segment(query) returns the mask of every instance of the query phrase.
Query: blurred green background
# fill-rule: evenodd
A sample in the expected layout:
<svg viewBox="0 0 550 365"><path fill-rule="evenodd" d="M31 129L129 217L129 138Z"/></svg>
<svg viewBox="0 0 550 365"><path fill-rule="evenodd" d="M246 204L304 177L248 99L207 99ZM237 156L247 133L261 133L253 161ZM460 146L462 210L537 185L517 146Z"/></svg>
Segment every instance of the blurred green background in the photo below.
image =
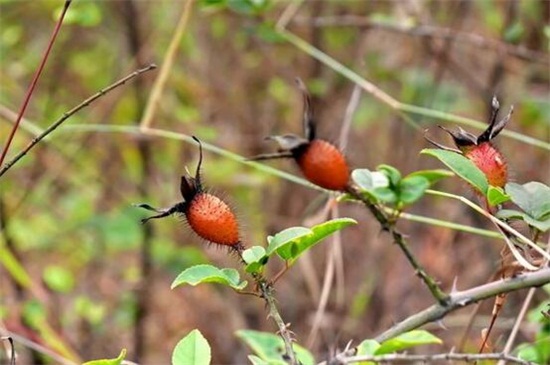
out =
<svg viewBox="0 0 550 365"><path fill-rule="evenodd" d="M139 201L165 207L179 200L179 179L187 167L193 171L199 155L196 145L172 139L81 129L81 125L138 126L159 70L145 74L75 115L0 179L0 245L3 257L0 272L0 315L2 328L54 350L59 343L85 360L116 356L122 348L129 348L128 359L150 364L168 363L175 343L193 328L199 328L213 347L213 363L244 363L248 351L233 334L242 327L275 332L266 315L263 302L211 284L171 291L170 282L183 268L208 261L220 266L237 267L237 261L221 249L204 244L175 218L139 225L143 213L130 205ZM354 85L337 70L314 59L275 30L275 23L288 19L287 30L344 64L401 102L487 122L491 97L498 94L503 110L516 107L508 129L548 142L550 138L549 70L549 1L293 1L195 1L152 121L152 127L193 136L244 157L274 149L263 138L272 134L301 133L302 101L293 79L300 76L311 90L321 138L337 142ZM432 304L432 300L400 252L361 206L341 204L340 215L357 219L361 224L343 231L343 266L323 317L319 336L308 342L331 244L318 246L304 265L297 265L276 285L280 310L301 344L308 346L319 358L352 340L375 336L391 324ZM184 1L94 1L74 0L25 116L28 121L15 137L10 157L25 146L33 136L90 95L136 69L152 62L161 66L186 5ZM205 152L202 174L207 185L231 202L241 219L244 242L263 245L265 237L287 227L308 224L318 212L325 197L317 191L277 177L221 155ZM4 144L63 4L62 0L1 1L0 8L0 143ZM448 145L452 141L435 126L446 122L413 114L416 130L400 114L368 93L362 93L352 121L346 151L351 166L372 168L386 162L406 173L419 169L442 167L435 161L417 153L427 145L422 130L429 128L431 137ZM503 241L413 222L400 222L422 264L449 291L456 276L460 290L486 282L498 267ZM497 139L516 182L539 181L549 184L549 151L502 136ZM485 228L491 225L458 203L428 196L409 210L413 213ZM445 319L446 331L436 325L429 329L444 339L448 350L459 341L470 310L461 310ZM510 295L496 329L496 339L509 328L523 298L521 293ZM484 303L468 344L475 350L481 328L487 325L492 302ZM456 179L448 179L438 188L472 197L470 190ZM52 360L18 347L21 364ZM293 174L300 174L288 160L268 164Z"/></svg>

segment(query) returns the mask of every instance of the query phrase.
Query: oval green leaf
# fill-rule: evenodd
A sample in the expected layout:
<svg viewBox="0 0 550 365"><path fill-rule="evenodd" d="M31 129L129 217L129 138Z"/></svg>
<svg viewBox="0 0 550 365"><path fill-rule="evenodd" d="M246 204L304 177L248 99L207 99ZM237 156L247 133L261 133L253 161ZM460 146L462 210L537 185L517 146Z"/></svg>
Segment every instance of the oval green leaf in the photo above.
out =
<svg viewBox="0 0 550 365"><path fill-rule="evenodd" d="M177 343L172 354L172 365L209 365L211 360L211 350L207 341L199 331L195 329Z"/></svg>
<svg viewBox="0 0 550 365"><path fill-rule="evenodd" d="M487 199L490 205L492 206L496 206L510 200L510 196L506 194L502 188L493 186L490 185L488 189L487 195Z"/></svg>
<svg viewBox="0 0 550 365"><path fill-rule="evenodd" d="M402 334L386 341L381 344L379 348L375 351L375 355L381 355L394 353L408 348L415 347L420 345L433 344L440 344L443 342L439 338L424 330L414 330Z"/></svg>
<svg viewBox="0 0 550 365"><path fill-rule="evenodd" d="M241 290L245 288L248 282L244 281L240 282L240 276L237 270L229 268L220 269L211 265L197 265L189 268L180 273L176 279L173 282L171 286L172 289L180 285L188 284L189 285L195 286L201 283L217 283L229 286L237 290Z"/></svg>
<svg viewBox="0 0 550 365"><path fill-rule="evenodd" d="M377 170L382 172L383 173L389 178L391 185L395 186L399 185L398 184L401 180L401 173L395 167L388 165L384 164L380 164L382 165L377 166Z"/></svg>
<svg viewBox="0 0 550 365"><path fill-rule="evenodd" d="M489 186L486 178L482 171L477 168L474 163L463 156L455 152L438 149L423 149L420 153L435 157L452 170L457 175L485 195L487 194L488 186Z"/></svg>
<svg viewBox="0 0 550 365"><path fill-rule="evenodd" d="M294 260L307 250L331 234L348 226L357 223L356 221L350 218L337 218L339 219L334 219L315 226L310 229L306 229L309 233L298 236L294 239L286 241L284 245L279 245L276 251L283 260Z"/></svg>
<svg viewBox="0 0 550 365"><path fill-rule="evenodd" d="M377 188L383 188L389 186L389 180L387 176L381 172L377 171L372 172L367 169L357 169L352 172L352 179L357 185L360 188L364 191L370 192Z"/></svg>
<svg viewBox="0 0 550 365"><path fill-rule="evenodd" d="M310 229L303 227L292 227L282 231L278 233L273 236L268 237L268 245L266 255L270 256L281 247L295 240L312 233Z"/></svg>
<svg viewBox="0 0 550 365"><path fill-rule="evenodd" d="M550 187L540 182L530 182L522 185L515 183L507 183L505 187L506 193L510 195L512 201L534 219L539 220L550 214Z"/></svg>
<svg viewBox="0 0 550 365"><path fill-rule="evenodd" d="M54 265L49 265L44 269L43 276L44 281L49 288L53 290L61 293L65 293L69 292L73 289L75 282L73 275L70 271L60 266Z"/></svg>
<svg viewBox="0 0 550 365"><path fill-rule="evenodd" d="M250 273L258 273L262 271L264 267L268 260L268 256L266 256L266 250L261 246L253 246L243 252L242 256L247 265L246 264L245 270Z"/></svg>
<svg viewBox="0 0 550 365"><path fill-rule="evenodd" d="M271 364L274 362L283 361L283 365L287 363L283 360L284 348L285 348L283 340L277 335L270 333L251 330L240 330L235 333L242 341L246 343L259 358ZM293 348L295 352L298 362L304 365L313 365L315 361L311 353L304 348L296 344L293 344Z"/></svg>
<svg viewBox="0 0 550 365"><path fill-rule="evenodd" d="M420 199L424 194L426 190L430 187L430 181L426 178L422 176L419 175L415 176L408 176L402 180L399 185L399 195L398 200L404 205L408 205L413 203Z"/></svg>

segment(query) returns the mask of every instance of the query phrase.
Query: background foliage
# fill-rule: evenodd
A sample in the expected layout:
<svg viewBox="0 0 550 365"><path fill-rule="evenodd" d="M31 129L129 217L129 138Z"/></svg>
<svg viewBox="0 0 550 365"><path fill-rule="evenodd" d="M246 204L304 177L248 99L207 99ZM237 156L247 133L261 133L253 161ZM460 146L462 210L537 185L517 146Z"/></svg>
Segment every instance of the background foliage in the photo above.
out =
<svg viewBox="0 0 550 365"><path fill-rule="evenodd" d="M10 275L0 267L0 314L4 327L40 343L57 336L84 359L117 356L121 348L128 348L128 359L136 359L135 337L143 337L138 360L144 363L167 363L178 340L197 327L211 344L213 363L243 363L247 350L234 334L238 329L274 330L265 317L262 303L214 285L169 290L175 275L190 265L211 262L226 268L236 264L223 250L205 246L174 219L161 220L145 230L138 222L142 214L130 205L143 200L168 206L178 199L179 175L196 164L197 146L166 138L146 138L127 133L103 133L79 129L75 125L138 125L156 75L148 74L76 115L0 180L1 244L16 256L11 259L3 253L3 265L20 261L25 269ZM512 103L516 109L508 129L549 142L550 118L548 61L549 1L504 1L343 2L311 1L301 4L287 29L357 72L399 101L484 121L488 119L490 96L497 94L504 109ZM200 1L195 4L151 126L190 135L246 157L269 150L264 136L300 130L301 100L292 80L299 75L312 91L322 137L336 142L354 85L333 68L321 64L272 29L290 2ZM431 304L430 297L407 263L363 208L343 204L339 214L361 222L342 231L342 261L318 337L310 336L330 245L320 246L296 265L277 286L280 309L301 343L320 356L352 339L360 340L376 334L402 318ZM26 116L30 123L17 136L12 151L18 151L32 138L33 126L44 128L63 113L114 80L149 62L161 64L185 4L171 0L94 2L76 0L70 10ZM289 227L314 223L322 202L318 191L286 181L220 155L205 153L204 180L218 192L224 192L240 214L248 245L264 244L265 237ZM62 1L0 1L0 139L3 143L44 48ZM435 126L443 121L412 115L419 128L412 128L400 114L370 95L362 93L345 150L352 166L373 168L383 163L397 167L404 173L441 167L435 160L418 154L426 145L422 131L426 128L440 140L446 138ZM459 289L487 282L497 268L502 241L415 222L400 222L401 230L408 233L419 260L447 291L457 276ZM548 181L549 151L501 136L499 143L518 182ZM462 205L428 196L417 202L409 212L485 228L489 225ZM447 344L457 343L469 310L449 315L444 324L453 331L429 328ZM508 297L494 339L508 329L523 298L520 292ZM134 323L140 317L139 290L146 282L150 299L143 328ZM142 242L150 239L152 259L148 280L143 280ZM492 304L485 303L469 343L474 349ZM445 179L439 187L458 194L470 194L456 179ZM271 165L297 174L286 160ZM530 339L530 329L526 327L523 339Z"/></svg>

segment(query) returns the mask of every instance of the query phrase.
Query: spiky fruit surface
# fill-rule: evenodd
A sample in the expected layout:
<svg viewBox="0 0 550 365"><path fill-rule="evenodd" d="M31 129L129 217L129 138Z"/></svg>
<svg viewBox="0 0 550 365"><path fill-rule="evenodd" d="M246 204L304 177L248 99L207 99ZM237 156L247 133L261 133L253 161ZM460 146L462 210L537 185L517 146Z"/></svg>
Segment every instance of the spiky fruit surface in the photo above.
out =
<svg viewBox="0 0 550 365"><path fill-rule="evenodd" d="M349 179L349 168L344 156L338 148L323 140L315 139L309 143L306 149L297 156L296 160L302 172L307 179L313 183L326 189L340 191L345 189Z"/></svg>
<svg viewBox="0 0 550 365"><path fill-rule="evenodd" d="M239 244L239 233L237 220L235 215L227 204L217 197L207 193L198 193L189 204L185 214L188 222L193 231L204 239L216 244L232 246Z"/></svg>
<svg viewBox="0 0 550 365"><path fill-rule="evenodd" d="M490 142L484 142L475 146L470 146L463 149L464 156L471 160L485 175L490 185L498 187L504 187L507 181L508 177L507 165L503 156Z"/></svg>

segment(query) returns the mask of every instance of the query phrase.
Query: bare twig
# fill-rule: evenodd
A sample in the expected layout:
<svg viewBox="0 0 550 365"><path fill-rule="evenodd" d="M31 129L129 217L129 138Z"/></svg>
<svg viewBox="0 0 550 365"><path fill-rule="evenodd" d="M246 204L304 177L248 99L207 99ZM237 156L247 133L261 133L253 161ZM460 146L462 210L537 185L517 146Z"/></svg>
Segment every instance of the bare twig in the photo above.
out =
<svg viewBox="0 0 550 365"><path fill-rule="evenodd" d="M302 18L297 17L295 21L301 23L313 23L313 25L318 27L335 26L352 26L366 28L374 28L384 30L391 32L406 34L411 36L450 39L460 42L469 43L481 48L486 48L501 51L523 60L547 64L549 60L547 54L524 47L506 43L496 39L491 39L475 33L459 31L449 28L423 24L419 25L403 23L390 23L386 21L378 21L364 17L349 15L342 16L333 16L319 17L311 19Z"/></svg>
<svg viewBox="0 0 550 365"><path fill-rule="evenodd" d="M97 99L114 89L124 84L128 81L148 71L155 69L157 65L151 64L148 66L138 70L109 86L101 90L67 112L63 114L63 116L51 125L35 138L20 152L12 159L3 165L0 169L0 177L6 173L11 167L23 157L38 143L62 124L66 120L79 111L92 103Z"/></svg>
<svg viewBox="0 0 550 365"><path fill-rule="evenodd" d="M477 302L500 294L514 291L526 288L537 287L550 283L550 268L545 268L538 271L525 273L512 278L500 280L462 291L456 291L450 294L446 303L433 305L422 311L411 316L396 324L376 337L375 340L380 343L404 333L420 327L426 324L437 321L443 318L448 314L454 311ZM348 357L355 355L356 347L338 354L334 359L341 362Z"/></svg>
<svg viewBox="0 0 550 365"><path fill-rule="evenodd" d="M159 75L155 81L142 119L140 125L141 129L146 129L150 127L157 110L159 103L161 99L163 90L173 65L179 45L181 44L181 40L188 22L192 8L193 0L187 0L185 3L184 8L172 38L160 69Z"/></svg>
<svg viewBox="0 0 550 365"><path fill-rule="evenodd" d="M2 336L1 338L0 336L0 340L4 341L8 341L9 345L9 351L10 365L15 365L16 361L16 356L14 344L12 337L8 336Z"/></svg>
<svg viewBox="0 0 550 365"><path fill-rule="evenodd" d="M521 274L513 278L496 281L463 291L459 291L449 294L448 300L446 304L436 304L406 319L379 335L376 340L381 342L405 332L419 327L427 323L439 320L449 313L453 311L484 299L492 297L499 294L514 291L521 289L541 286L550 283L550 268L545 268L538 271Z"/></svg>
<svg viewBox="0 0 550 365"><path fill-rule="evenodd" d="M473 362L487 360L504 360L512 363L526 365L535 364L510 355L502 353L473 354L465 353L442 353L440 354L421 355L405 354L393 354L374 356L370 356L362 355L338 359L338 364L347 364L368 361L379 363L405 362L418 363L432 363L438 361L456 361Z"/></svg>
<svg viewBox="0 0 550 365"><path fill-rule="evenodd" d="M507 354L511 351L513 344L515 340L521 324L528 310L535 293L536 288L531 288L528 292L512 329L504 347L501 353ZM550 252L550 236L547 242L547 252ZM497 365L505 365L505 361L499 361ZM545 264L548 265L548 260L545 260Z"/></svg>
<svg viewBox="0 0 550 365"><path fill-rule="evenodd" d="M72 0L66 0L58 21L55 27L40 64L27 91L26 95L16 121L10 133L0 156L0 166L1 166L6 156L12 141L19 126L21 120L28 105L39 78L43 70L58 33L61 27L63 20Z"/></svg>
<svg viewBox="0 0 550 365"><path fill-rule="evenodd" d="M6 331L9 336L13 339L13 341L44 355L45 356L50 358L59 364L66 365L77 365L78 362L73 361L64 357L49 349L35 342L17 334L13 332Z"/></svg>

